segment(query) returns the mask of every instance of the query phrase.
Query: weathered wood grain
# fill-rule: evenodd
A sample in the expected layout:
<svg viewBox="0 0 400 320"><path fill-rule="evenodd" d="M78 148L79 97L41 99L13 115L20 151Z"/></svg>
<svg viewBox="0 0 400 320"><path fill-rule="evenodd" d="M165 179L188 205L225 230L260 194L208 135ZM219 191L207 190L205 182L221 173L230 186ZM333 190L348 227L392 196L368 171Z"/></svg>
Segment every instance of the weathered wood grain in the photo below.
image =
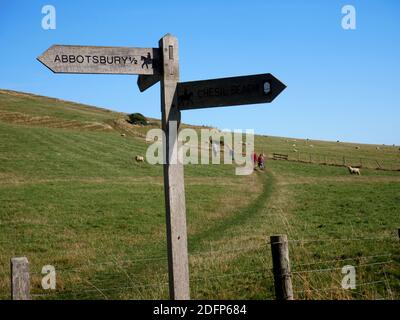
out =
<svg viewBox="0 0 400 320"><path fill-rule="evenodd" d="M29 267L29 263L27 257L18 257L16 258L11 258L10 264L11 270L11 300L30 300L30 284Z"/></svg>
<svg viewBox="0 0 400 320"><path fill-rule="evenodd" d="M159 52L158 48L141 48L119 47L87 46L53 45L40 56L37 59L55 73L76 73L99 74L136 74L151 75L158 74Z"/></svg>
<svg viewBox="0 0 400 320"><path fill-rule="evenodd" d="M185 300L190 299L188 258L187 243L186 211L185 202L184 177L183 164L174 158L176 154L178 146L178 140L176 132L179 128L181 116L177 104L176 87L179 80L179 67L178 44L177 39L168 33L159 42L159 47L162 54L163 70L161 80L161 98L162 126L166 136L166 162L164 165L164 181L166 212L167 237L169 272L170 298L176 300Z"/></svg>
<svg viewBox="0 0 400 320"><path fill-rule="evenodd" d="M225 78L197 81L178 83L177 91L178 99L178 105L180 110L240 105L249 104L266 103L271 102L287 87L270 73L263 74Z"/></svg>
<svg viewBox="0 0 400 320"><path fill-rule="evenodd" d="M288 246L287 235L277 235L270 237L273 265L274 280L276 299L281 300L293 300L293 293L291 277L291 272Z"/></svg>
<svg viewBox="0 0 400 320"><path fill-rule="evenodd" d="M146 90L155 84L160 81L161 77L160 75L139 75L138 77L137 84L140 91L142 92Z"/></svg>

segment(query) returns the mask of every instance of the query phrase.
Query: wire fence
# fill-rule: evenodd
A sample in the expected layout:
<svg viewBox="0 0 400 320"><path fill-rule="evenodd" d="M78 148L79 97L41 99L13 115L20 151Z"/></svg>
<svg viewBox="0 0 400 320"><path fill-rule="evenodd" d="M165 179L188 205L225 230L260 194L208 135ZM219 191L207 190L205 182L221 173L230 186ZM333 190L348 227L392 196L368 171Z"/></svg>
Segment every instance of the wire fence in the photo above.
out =
<svg viewBox="0 0 400 320"><path fill-rule="evenodd" d="M343 299L352 298L377 299L398 299L400 295L400 279L398 278L400 250L385 251L382 241L392 242L395 248L399 243L399 239L391 236L383 237L322 238L310 239L288 239L288 244L303 249L290 257L292 270L284 276L290 276L293 282L295 299L323 299L332 298ZM57 290L47 290L41 289L41 282L46 273L43 274L38 260L31 264L32 299L114 299L118 298L151 299L161 299L168 298L169 285L166 255L142 255L126 259L113 259L102 261L88 261L82 265L55 265L57 278ZM274 298L274 270L269 246L277 242L265 241L236 247L202 250L190 250L189 259L191 273L190 282L193 298L211 298L227 296L234 299L233 294L248 290L254 290L253 298ZM312 260L304 254L308 247L302 248L303 244L335 243L342 245L348 242L353 242L357 245L370 243L376 241L380 253L366 255L358 252L353 256L329 256ZM357 271L357 289L345 289L340 284L344 276L343 267L351 264ZM10 276L10 272L0 265L0 297L7 298L7 280Z"/></svg>
<svg viewBox="0 0 400 320"><path fill-rule="evenodd" d="M290 152L272 153L268 155L268 159L279 160L285 160L297 162L308 163L332 166L350 166L354 167L380 170L393 171L400 171L400 160L398 156L392 160L376 158L376 159L364 157L360 156L360 157L355 156L341 155L324 154L307 152L295 151Z"/></svg>

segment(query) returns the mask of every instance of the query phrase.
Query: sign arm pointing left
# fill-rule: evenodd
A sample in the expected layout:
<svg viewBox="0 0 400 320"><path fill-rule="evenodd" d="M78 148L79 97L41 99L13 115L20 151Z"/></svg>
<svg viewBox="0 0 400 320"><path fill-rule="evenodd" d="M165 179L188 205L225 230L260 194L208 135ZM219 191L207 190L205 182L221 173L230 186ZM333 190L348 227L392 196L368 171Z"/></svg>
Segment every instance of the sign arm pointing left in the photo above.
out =
<svg viewBox="0 0 400 320"><path fill-rule="evenodd" d="M48 68L55 73L72 73L95 74L128 74L151 75L158 75L159 48L141 48L119 47L85 46L63 45L53 45L41 55L37 59Z"/></svg>

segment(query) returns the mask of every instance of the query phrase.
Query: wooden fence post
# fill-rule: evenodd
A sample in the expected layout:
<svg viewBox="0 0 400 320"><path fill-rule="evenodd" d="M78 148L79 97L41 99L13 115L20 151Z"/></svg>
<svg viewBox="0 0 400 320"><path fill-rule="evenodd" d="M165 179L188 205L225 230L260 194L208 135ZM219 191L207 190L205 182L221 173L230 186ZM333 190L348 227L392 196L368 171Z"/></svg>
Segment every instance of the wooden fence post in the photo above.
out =
<svg viewBox="0 0 400 320"><path fill-rule="evenodd" d="M292 287L289 254L288 246L287 235L277 235L275 236L271 236L270 239L273 265L274 281L276 300L293 300L293 291Z"/></svg>
<svg viewBox="0 0 400 320"><path fill-rule="evenodd" d="M29 263L27 257L19 257L17 258L11 258L10 264L11 268L11 300L30 300L30 284L29 267Z"/></svg>

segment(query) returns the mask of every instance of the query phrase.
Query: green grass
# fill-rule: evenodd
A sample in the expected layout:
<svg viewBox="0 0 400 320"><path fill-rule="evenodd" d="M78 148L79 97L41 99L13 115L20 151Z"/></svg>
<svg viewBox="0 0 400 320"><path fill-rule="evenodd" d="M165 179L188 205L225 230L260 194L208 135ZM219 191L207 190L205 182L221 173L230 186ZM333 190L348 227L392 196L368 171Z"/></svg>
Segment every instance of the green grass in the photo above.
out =
<svg viewBox="0 0 400 320"><path fill-rule="evenodd" d="M123 114L54 99L0 90L0 298L9 299L9 258L17 256L27 256L30 262L34 299L168 299L168 284L162 166L134 162L135 155L145 155L147 144L140 136L158 124L155 119L150 127L136 127L125 124ZM345 167L268 160L266 172L255 171L251 176L235 176L233 165L185 165L185 182L190 260L191 296L195 299L274 299L270 253L268 241L270 235L284 233L289 236L295 298L303 299L400 299L399 244L396 232L400 224L400 172L376 170L362 168L362 176L350 176ZM359 145L342 143L256 136L256 151L287 153L295 160L292 144L304 155L310 149L321 158L364 157L395 167L400 162L397 148L387 146ZM337 289L343 276L340 268L348 263L357 267L357 281L362 285L353 292ZM55 265L57 273L57 291L52 293L41 289L41 267L48 264ZM109 129L101 130L83 125L94 122L111 125ZM330 269L316 272L305 272L319 269Z"/></svg>

